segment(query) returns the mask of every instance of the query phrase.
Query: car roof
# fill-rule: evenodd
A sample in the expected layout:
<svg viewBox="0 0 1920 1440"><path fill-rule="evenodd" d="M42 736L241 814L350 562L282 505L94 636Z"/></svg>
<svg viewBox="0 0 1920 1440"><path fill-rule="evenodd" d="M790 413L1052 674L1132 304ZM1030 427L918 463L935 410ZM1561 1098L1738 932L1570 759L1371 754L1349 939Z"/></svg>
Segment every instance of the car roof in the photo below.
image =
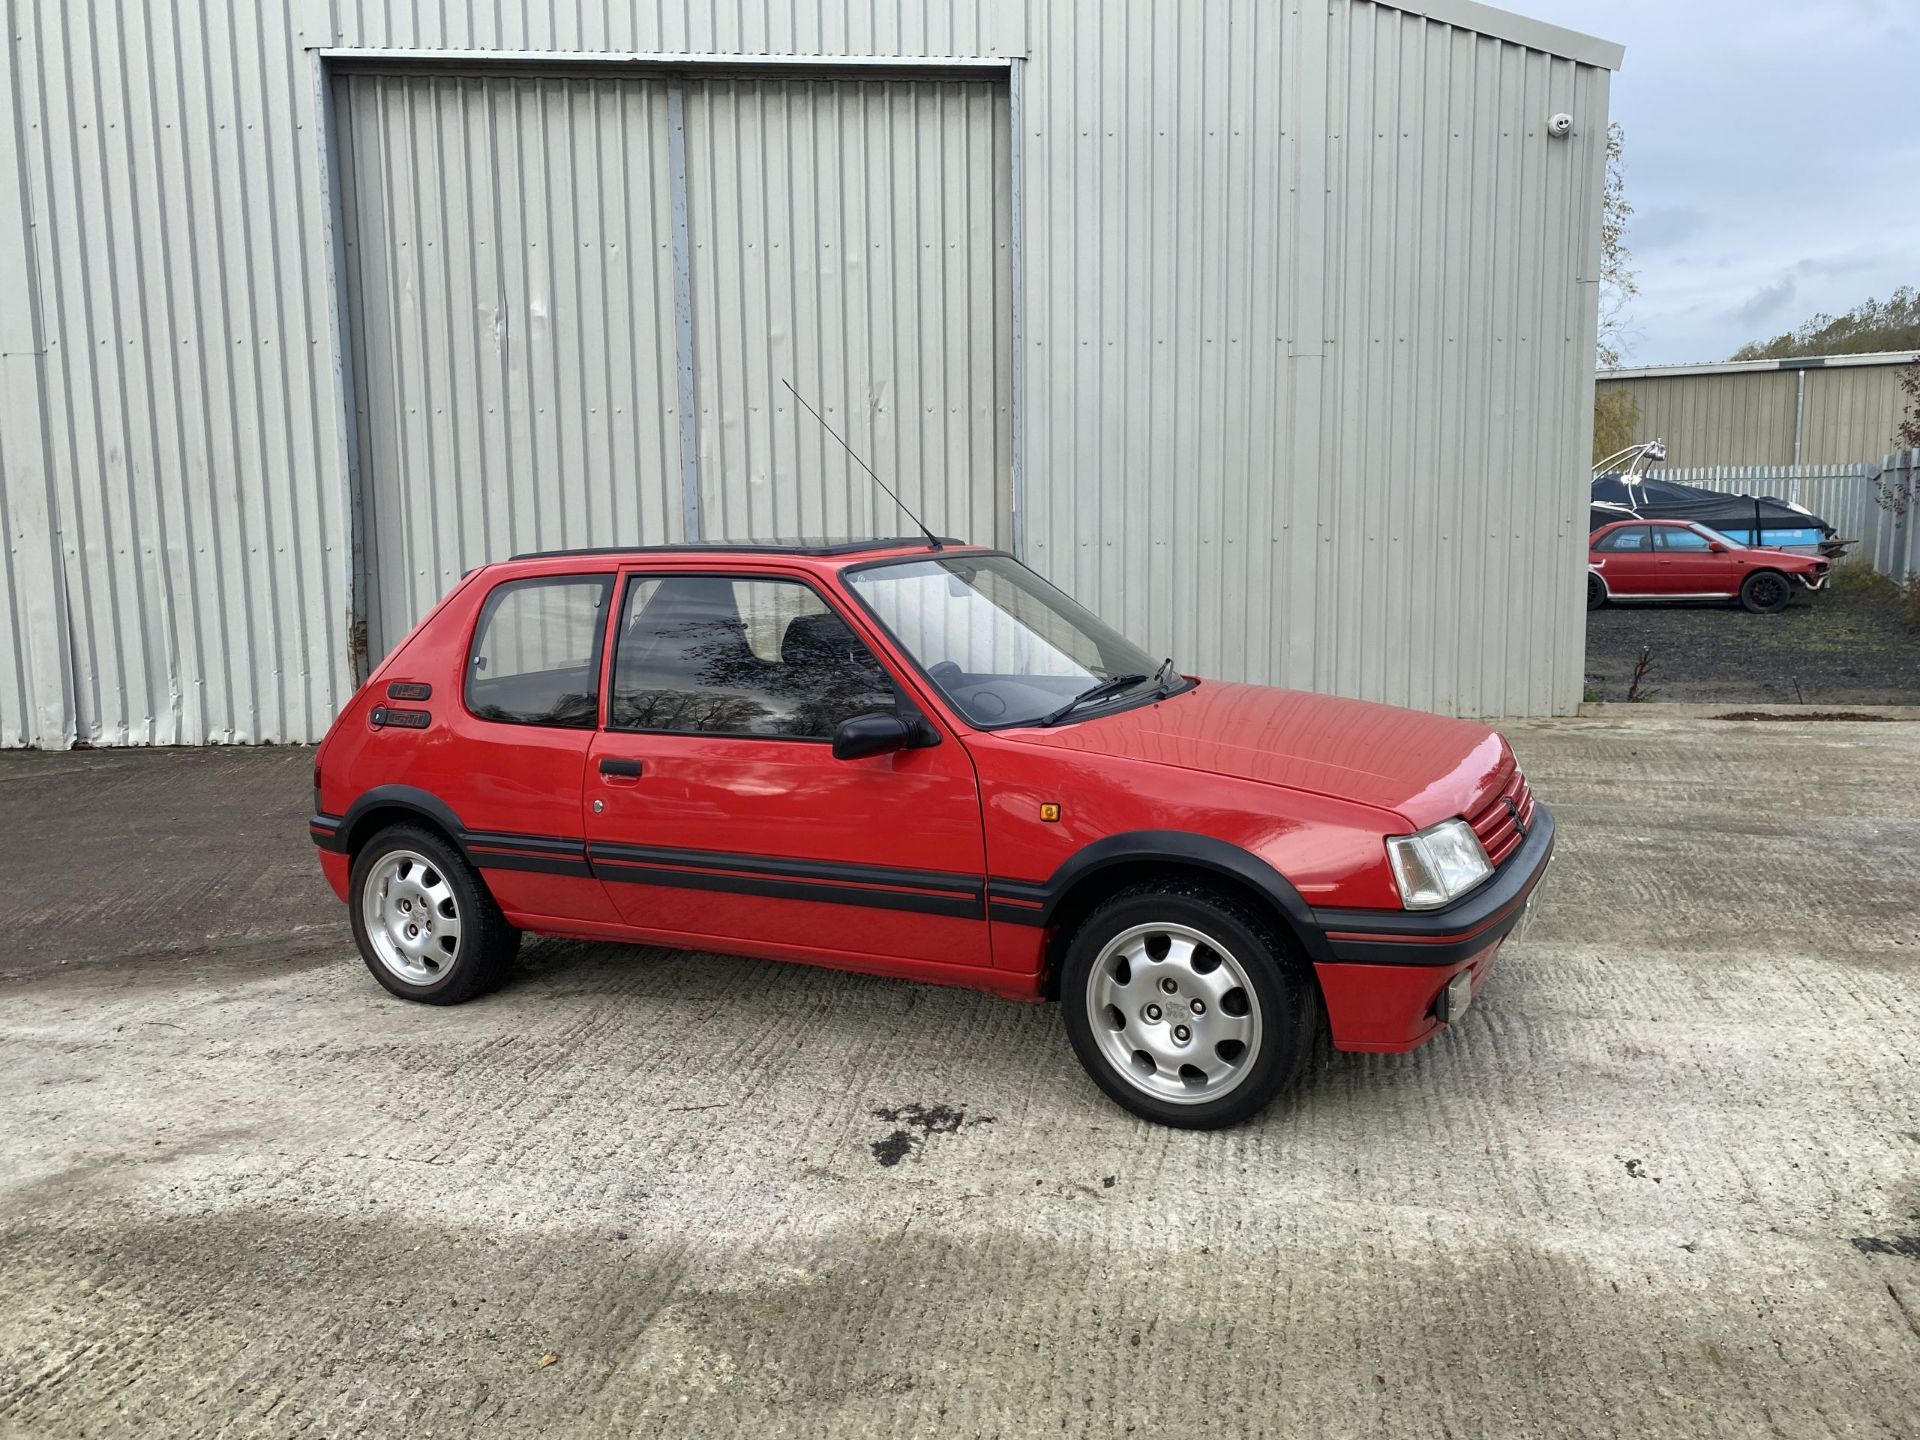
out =
<svg viewBox="0 0 1920 1440"><path fill-rule="evenodd" d="M933 544L925 536L854 539L841 537L823 538L763 539L561 549L520 553L510 557L514 562L573 558L661 554L677 556L763 554L820 557L848 556L902 550L931 552L948 548L965 549L975 548L953 537L941 537Z"/></svg>

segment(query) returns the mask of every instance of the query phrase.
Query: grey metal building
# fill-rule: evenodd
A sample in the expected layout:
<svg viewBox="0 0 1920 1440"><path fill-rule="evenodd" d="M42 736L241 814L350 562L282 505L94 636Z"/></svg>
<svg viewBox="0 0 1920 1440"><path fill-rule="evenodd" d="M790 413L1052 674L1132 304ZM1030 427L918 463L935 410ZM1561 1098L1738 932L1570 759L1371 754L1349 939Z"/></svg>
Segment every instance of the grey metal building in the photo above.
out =
<svg viewBox="0 0 1920 1440"><path fill-rule="evenodd" d="M318 737L367 664L468 567L527 547L899 529L885 503L789 402L791 378L940 529L1005 545L1184 668L1486 716L1571 711L1582 689L1581 571L1601 168L1614 46L1466 1L929 0L909 5L397 4L14 0L0 102L0 495L9 622L0 632L0 745L304 740Z"/></svg>
<svg viewBox="0 0 1920 1440"><path fill-rule="evenodd" d="M1906 405L1898 380L1900 371L1920 357L1910 351L1740 362L1642 367L1600 372L1597 381L1601 391L1626 390L1640 410L1633 440L1665 440L1671 466L1686 470L1704 467L1833 467L1875 461L1890 449Z"/></svg>

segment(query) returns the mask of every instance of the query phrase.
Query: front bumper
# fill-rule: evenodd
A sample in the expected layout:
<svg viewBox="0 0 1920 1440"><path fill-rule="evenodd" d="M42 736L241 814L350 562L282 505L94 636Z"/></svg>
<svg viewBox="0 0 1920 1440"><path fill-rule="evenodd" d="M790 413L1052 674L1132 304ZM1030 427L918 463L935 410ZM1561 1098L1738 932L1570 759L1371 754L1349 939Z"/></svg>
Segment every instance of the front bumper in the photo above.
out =
<svg viewBox="0 0 1920 1440"><path fill-rule="evenodd" d="M1440 997L1457 975L1470 970L1474 993L1483 984L1502 943L1521 922L1552 857L1556 825L1549 809L1536 802L1534 820L1521 846L1486 884L1453 905L1425 912L1318 909L1313 914L1324 940L1324 956L1315 964L1337 1049L1392 1052L1411 1050L1444 1026L1435 1009Z"/></svg>

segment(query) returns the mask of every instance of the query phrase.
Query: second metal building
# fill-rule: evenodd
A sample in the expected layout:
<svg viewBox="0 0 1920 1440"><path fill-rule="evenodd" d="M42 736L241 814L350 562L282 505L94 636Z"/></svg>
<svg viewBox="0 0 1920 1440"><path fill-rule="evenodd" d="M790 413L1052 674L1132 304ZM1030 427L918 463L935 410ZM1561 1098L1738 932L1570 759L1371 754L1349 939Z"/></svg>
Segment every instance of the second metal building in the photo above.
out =
<svg viewBox="0 0 1920 1440"><path fill-rule="evenodd" d="M529 547L899 529L898 519L786 394L791 379L939 529L1004 545L1185 669L1475 714L1563 713L1579 702L1583 653L1579 585L1607 86L1617 47L1462 0L1293 4L980 0L855 10L794 0L714 13L697 7L490 8L485 16L313 3L294 12L229 2L111 16L48 2L20 7L0 85L0 266L24 282L0 290L0 483L10 624L0 633L0 745L315 739L367 665L469 566Z"/></svg>

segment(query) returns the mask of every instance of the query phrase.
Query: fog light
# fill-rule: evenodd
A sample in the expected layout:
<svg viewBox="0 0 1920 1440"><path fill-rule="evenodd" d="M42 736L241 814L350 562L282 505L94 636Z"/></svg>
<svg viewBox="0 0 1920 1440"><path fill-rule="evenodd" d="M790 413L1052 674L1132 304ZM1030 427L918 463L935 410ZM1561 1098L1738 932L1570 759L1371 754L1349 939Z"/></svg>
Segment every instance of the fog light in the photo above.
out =
<svg viewBox="0 0 1920 1440"><path fill-rule="evenodd" d="M1454 976L1436 999L1433 1013L1442 1024L1456 1024L1466 1014L1473 997L1472 971L1470 967L1463 969Z"/></svg>

